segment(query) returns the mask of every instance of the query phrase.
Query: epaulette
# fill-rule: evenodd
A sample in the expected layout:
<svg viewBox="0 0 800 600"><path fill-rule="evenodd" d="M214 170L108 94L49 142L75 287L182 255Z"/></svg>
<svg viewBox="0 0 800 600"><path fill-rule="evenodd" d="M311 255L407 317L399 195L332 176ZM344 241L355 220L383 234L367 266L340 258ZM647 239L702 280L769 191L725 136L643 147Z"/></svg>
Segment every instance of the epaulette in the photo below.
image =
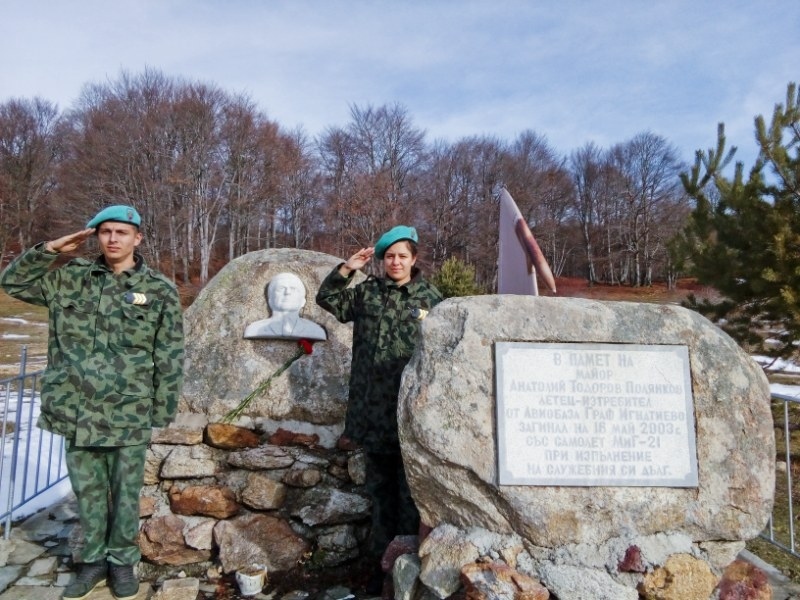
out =
<svg viewBox="0 0 800 600"><path fill-rule="evenodd" d="M162 273L156 270L148 268L147 269L148 274L154 279L166 284L172 288L177 289L175 282Z"/></svg>

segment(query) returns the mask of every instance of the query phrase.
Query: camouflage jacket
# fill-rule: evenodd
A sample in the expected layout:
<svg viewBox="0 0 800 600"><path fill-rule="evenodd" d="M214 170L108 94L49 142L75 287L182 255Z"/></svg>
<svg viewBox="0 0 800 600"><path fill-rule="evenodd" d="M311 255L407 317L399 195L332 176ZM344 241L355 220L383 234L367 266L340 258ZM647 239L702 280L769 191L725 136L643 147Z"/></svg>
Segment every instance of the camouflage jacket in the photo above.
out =
<svg viewBox="0 0 800 600"><path fill-rule="evenodd" d="M135 267L115 276L100 256L97 260L76 259L57 269L49 269L58 255L44 251L44 244L39 244L21 255L0 274L0 286L12 296L29 303L49 307L48 365L41 379L42 406L38 424L41 428L64 436L78 446L124 446L149 442L152 426L167 426L176 411L182 380L183 344L182 311L174 284L158 272L148 268L138 255ZM130 293L142 294L136 299L144 304L134 303Z"/></svg>
<svg viewBox="0 0 800 600"><path fill-rule="evenodd" d="M353 344L348 407L344 434L370 452L383 453L399 452L397 425L397 400L402 372L416 347L421 321L427 312L443 299L438 289L423 278L416 268L409 283L398 287L391 279L371 276L358 285L348 287L353 275L346 278L339 274L337 266L323 281L316 297L316 302L342 322L353 322Z"/></svg>

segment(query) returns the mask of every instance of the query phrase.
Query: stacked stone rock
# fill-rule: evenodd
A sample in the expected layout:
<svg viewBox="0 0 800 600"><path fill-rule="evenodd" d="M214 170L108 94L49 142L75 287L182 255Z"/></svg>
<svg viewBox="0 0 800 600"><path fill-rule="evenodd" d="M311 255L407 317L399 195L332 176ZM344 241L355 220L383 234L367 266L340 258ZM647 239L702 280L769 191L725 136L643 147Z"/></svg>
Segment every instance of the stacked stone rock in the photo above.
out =
<svg viewBox="0 0 800 600"><path fill-rule="evenodd" d="M280 431L263 437L244 427L214 423L203 425L203 417L183 414L170 428L156 431L149 452L141 508L144 523L141 528L140 545L145 561L157 565L183 566L218 562L223 572L228 573L255 564L265 564L271 572L288 571L307 561L316 568L333 566L357 557L359 542L366 535L370 504L357 490L364 481L364 468L361 454L320 448L317 437Z"/></svg>

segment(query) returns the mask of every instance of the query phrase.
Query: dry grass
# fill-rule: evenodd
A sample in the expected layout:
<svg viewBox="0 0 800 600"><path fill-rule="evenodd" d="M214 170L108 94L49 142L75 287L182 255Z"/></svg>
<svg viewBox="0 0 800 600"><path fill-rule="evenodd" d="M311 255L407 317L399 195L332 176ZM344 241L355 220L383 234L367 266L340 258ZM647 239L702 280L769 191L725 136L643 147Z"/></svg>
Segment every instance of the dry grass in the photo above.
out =
<svg viewBox="0 0 800 600"><path fill-rule="evenodd" d="M707 298L712 299L716 297L715 291L708 287L699 285L694 279L686 278L679 280L675 288L670 289L665 283L656 283L651 286L633 287L626 285L613 285L597 284L590 286L585 279L571 278L557 278L556 283L559 297L574 297L607 301L621 301L648 302L666 304L674 304L682 302L692 293L699 298Z"/></svg>
<svg viewBox="0 0 800 600"><path fill-rule="evenodd" d="M20 358L23 347L27 347L27 352L29 369L35 369L44 366L46 361L47 343L47 309L31 305L12 298L0 289L0 378L16 375L19 371Z"/></svg>
<svg viewBox="0 0 800 600"><path fill-rule="evenodd" d="M772 409L775 426L777 466L775 496L772 518L772 535L775 541L788 548L792 545L790 523L800 517L800 404L788 403L788 419L784 419L784 402L773 400ZM761 538L757 538L747 543L748 549L775 567L796 583L800 583L800 560L784 550ZM795 552L800 552L800 531L795 524ZM788 422L789 436L788 442L789 454L787 458L787 440L785 434L784 422ZM763 534L769 535L770 531L768 527ZM790 489L792 502L790 506Z"/></svg>

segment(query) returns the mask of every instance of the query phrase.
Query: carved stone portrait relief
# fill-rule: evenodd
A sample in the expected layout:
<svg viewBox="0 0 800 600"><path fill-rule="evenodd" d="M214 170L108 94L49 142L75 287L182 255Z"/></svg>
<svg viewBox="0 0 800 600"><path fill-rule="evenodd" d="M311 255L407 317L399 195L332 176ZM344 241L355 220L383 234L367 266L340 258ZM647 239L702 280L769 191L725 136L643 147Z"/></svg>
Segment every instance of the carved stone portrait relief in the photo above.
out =
<svg viewBox="0 0 800 600"><path fill-rule="evenodd" d="M306 304L306 292L304 284L299 277L292 273L284 272L274 276L267 285L266 292L267 303L272 315L269 318L253 322L246 327L243 338L250 339L295 339L324 340L328 338L324 329L318 324L300 316L299 312Z"/></svg>

